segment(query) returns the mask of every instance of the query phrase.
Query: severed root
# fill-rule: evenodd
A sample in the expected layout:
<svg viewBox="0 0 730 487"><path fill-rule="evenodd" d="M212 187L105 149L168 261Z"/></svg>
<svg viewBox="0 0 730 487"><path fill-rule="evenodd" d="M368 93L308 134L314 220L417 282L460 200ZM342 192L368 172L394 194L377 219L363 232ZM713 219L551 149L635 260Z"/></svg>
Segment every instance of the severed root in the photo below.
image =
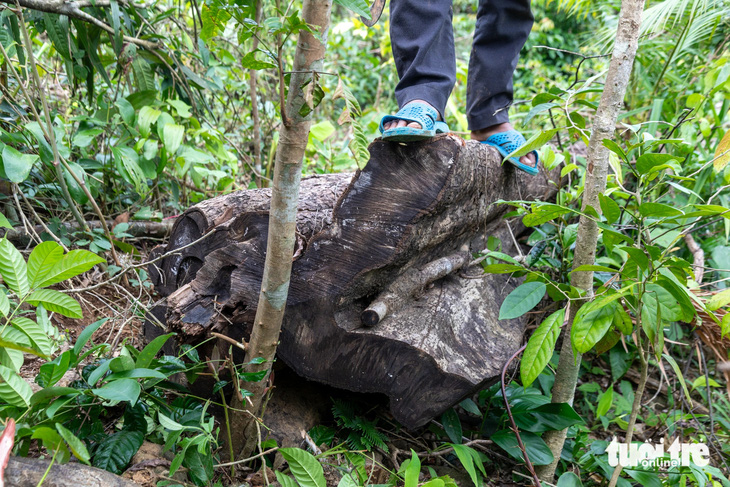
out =
<svg viewBox="0 0 730 487"><path fill-rule="evenodd" d="M361 314L361 320L364 325L370 327L374 326L381 322L388 314L393 312L398 308L399 304L423 289L428 285L460 269L469 263L471 259L471 253L467 251L461 251L433 261L427 264L420 269L410 269L401 275L366 308Z"/></svg>

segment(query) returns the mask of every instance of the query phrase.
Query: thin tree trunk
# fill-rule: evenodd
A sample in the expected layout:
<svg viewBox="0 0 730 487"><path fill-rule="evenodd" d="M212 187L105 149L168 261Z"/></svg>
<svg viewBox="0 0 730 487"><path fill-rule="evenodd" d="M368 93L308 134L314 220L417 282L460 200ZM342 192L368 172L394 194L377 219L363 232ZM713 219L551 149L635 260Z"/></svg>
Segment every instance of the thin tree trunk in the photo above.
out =
<svg viewBox="0 0 730 487"><path fill-rule="evenodd" d="M270 369L276 351L288 293L295 239L297 205L303 160L311 123L309 114L305 116L300 115L301 107L312 103L311 97L314 72L322 69L330 18L332 0L304 0L302 14L304 21L318 31L317 37L304 30L300 31L297 45L286 108L287 118L281 131L276 156L269 221L267 251L261 289L253 328L246 355L246 363L258 358L266 359L263 363L249 366L247 372L255 372ZM241 388L253 393L242 406L240 396L236 395L233 402L232 429L236 433L233 448L242 457L246 457L256 445L256 419L262 404L267 383L266 379L258 382L240 383Z"/></svg>
<svg viewBox="0 0 730 487"><path fill-rule="evenodd" d="M258 70L251 69L249 83L252 108L253 131L254 167L254 176L257 188L263 187L262 168L261 148L260 119L258 103ZM260 23L262 15L262 4L263 0L256 0L255 22ZM254 36L252 50L254 51L258 48L259 40L257 36Z"/></svg>
<svg viewBox="0 0 730 487"><path fill-rule="evenodd" d="M603 139L613 139L614 130L618 115L624 100L637 48L644 0L623 0L615 42L603 93L597 111L588 148L588 162L582 207L584 211L589 206L600 212L598 196L605 190L609 158L609 151L603 144ZM563 333L563 343L552 393L552 403L573 403L581 356L573 353L570 332L578 309L591 298L593 285L593 272L573 272L572 284L586 292L586 298L573 304L569 314L569 323ZM593 220L581 216L578 229L575 253L574 268L584 265L594 265L599 229ZM552 479L564 445L567 430L547 432L543 438L553 453L554 461L549 465L540 468L538 473L542 481L548 481Z"/></svg>

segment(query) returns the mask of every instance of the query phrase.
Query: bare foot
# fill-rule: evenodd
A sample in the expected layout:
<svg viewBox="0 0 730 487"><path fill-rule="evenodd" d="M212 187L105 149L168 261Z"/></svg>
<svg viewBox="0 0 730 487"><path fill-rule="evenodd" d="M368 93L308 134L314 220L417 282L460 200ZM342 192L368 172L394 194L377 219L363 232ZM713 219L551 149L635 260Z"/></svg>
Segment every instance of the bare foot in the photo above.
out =
<svg viewBox="0 0 730 487"><path fill-rule="evenodd" d="M408 122L404 120L393 120L388 122L383 125L384 130L388 130L394 128L407 127L419 129L422 128L420 123L414 122ZM414 100L404 105L407 106L413 103L421 103L427 105L435 110L435 108L427 102L423 100ZM441 120L441 116L436 120Z"/></svg>
<svg viewBox="0 0 730 487"><path fill-rule="evenodd" d="M513 126L508 122L491 126L484 129L472 131L471 134L471 139L479 141L483 141L494 134L508 131L513 129ZM536 167L536 161L535 156L532 152L519 158L520 162L531 167Z"/></svg>

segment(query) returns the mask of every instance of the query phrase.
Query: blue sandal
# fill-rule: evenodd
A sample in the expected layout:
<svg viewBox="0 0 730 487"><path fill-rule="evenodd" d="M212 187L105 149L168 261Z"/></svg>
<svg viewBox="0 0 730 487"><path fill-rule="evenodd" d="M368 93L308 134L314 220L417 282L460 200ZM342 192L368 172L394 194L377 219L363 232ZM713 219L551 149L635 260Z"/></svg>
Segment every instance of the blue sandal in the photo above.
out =
<svg viewBox="0 0 730 487"><path fill-rule="evenodd" d="M506 157L520 147L525 144L526 140L522 134L515 130L508 131L494 134L486 139L482 143L495 147L503 157ZM539 157L537 151L531 151L535 156L536 164L534 168L521 162L518 157L512 157L508 159L516 167L532 175L540 174L537 165L539 162Z"/></svg>
<svg viewBox="0 0 730 487"><path fill-rule="evenodd" d="M428 105L423 103L409 103L398 111L396 115L387 115L382 118L379 128L383 140L399 142L408 142L428 139L433 137L439 133L447 133L450 131L446 123L438 121L439 114L435 109ZM401 120L421 124L421 128L405 127L392 128L387 130L384 129L384 124L393 121L399 121Z"/></svg>

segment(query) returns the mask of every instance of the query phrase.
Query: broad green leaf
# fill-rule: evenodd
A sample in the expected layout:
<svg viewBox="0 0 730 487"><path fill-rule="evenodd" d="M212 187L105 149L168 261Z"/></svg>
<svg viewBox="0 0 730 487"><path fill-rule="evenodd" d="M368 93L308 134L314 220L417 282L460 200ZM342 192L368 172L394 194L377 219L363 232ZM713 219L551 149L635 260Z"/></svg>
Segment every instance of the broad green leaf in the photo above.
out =
<svg viewBox="0 0 730 487"><path fill-rule="evenodd" d="M554 204L533 204L531 213L523 217L523 224L528 227L535 227L543 224L565 214L574 211L569 208Z"/></svg>
<svg viewBox="0 0 730 487"><path fill-rule="evenodd" d="M13 228L8 219L1 212L0 214L0 228L14 229Z"/></svg>
<svg viewBox="0 0 730 487"><path fill-rule="evenodd" d="M520 432L520 435L527 451L527 453L533 465L547 465L552 463L554 457L544 441L538 436L533 433L527 432ZM500 430L492 435L491 439L499 446L511 456L519 461L524 462L523 456L518 444L515 434L510 430Z"/></svg>
<svg viewBox="0 0 730 487"><path fill-rule="evenodd" d="M145 106L140 109L138 117L138 126L140 133L144 138L149 137L151 125L155 123L162 112L150 106Z"/></svg>
<svg viewBox="0 0 730 487"><path fill-rule="evenodd" d="M705 375L701 375L693 381L692 385L692 389L695 389L699 387L706 388L708 387L707 376ZM710 377L709 382L709 387L721 387L719 383Z"/></svg>
<svg viewBox="0 0 730 487"><path fill-rule="evenodd" d="M98 136L105 131L101 128L91 128L93 129L88 129L77 132L72 139L73 145L80 148L84 148L89 146Z"/></svg>
<svg viewBox="0 0 730 487"><path fill-rule="evenodd" d="M709 300L706 305L708 310L714 311L726 306L730 303L730 289L726 289L712 296Z"/></svg>
<svg viewBox="0 0 730 487"><path fill-rule="evenodd" d="M87 381L89 385L93 386L109 371L111 360L104 360L96 367L88 377Z"/></svg>
<svg viewBox="0 0 730 487"><path fill-rule="evenodd" d="M529 411L536 421L548 429L557 430L561 430L574 425L584 423L583 419L568 403L548 403L534 408Z"/></svg>
<svg viewBox="0 0 730 487"><path fill-rule="evenodd" d="M0 341L0 349L5 348L3 349L15 350L19 352L26 353L38 356L42 358L49 358L41 354L32 348L31 349L29 344L24 345L20 342L16 340L10 341L18 336L11 332L8 333L7 330L13 330L14 332L21 333L11 328L6 328ZM25 359L21 357L20 363L18 367L18 370L22 365ZM4 338L7 333L8 335L8 339ZM4 362L0 359L0 363Z"/></svg>
<svg viewBox="0 0 730 487"><path fill-rule="evenodd" d="M132 458L143 444L144 436L142 432L124 429L102 439L96 449L92 461L92 465L99 468L118 474L122 473Z"/></svg>
<svg viewBox="0 0 730 487"><path fill-rule="evenodd" d="M617 273L619 270L611 268L605 266L595 265L582 265L572 270L571 269L571 273L576 272L585 272L589 271L594 272L602 272Z"/></svg>
<svg viewBox="0 0 730 487"><path fill-rule="evenodd" d="M522 267L517 265L509 264L497 263L499 264L492 264L484 266L483 269L485 273L494 274L507 274L522 271L526 270Z"/></svg>
<svg viewBox="0 0 730 487"><path fill-rule="evenodd" d="M606 196L602 193L598 194L600 207L603 214L606 218L609 224L612 224L619 220L621 210L618 204L612 199L608 196Z"/></svg>
<svg viewBox="0 0 730 487"><path fill-rule="evenodd" d="M292 473L301 487L326 487L326 482L321 464L309 453L298 448L282 448L279 451L287 462Z"/></svg>
<svg viewBox="0 0 730 487"><path fill-rule="evenodd" d="M157 337L147 344L137 358L135 367L139 368L147 368L152 362L159 351L164 345L169 338L175 335L173 332L168 334L162 335Z"/></svg>
<svg viewBox="0 0 730 487"><path fill-rule="evenodd" d="M583 487L582 483L579 477L575 473L571 472L564 472L560 477L557 483L557 487Z"/></svg>
<svg viewBox="0 0 730 487"><path fill-rule="evenodd" d="M12 325L26 336L29 340L31 346L39 353L46 356L50 355L52 350L52 344L47 334L39 324L29 318L23 317L17 317L12 319Z"/></svg>
<svg viewBox="0 0 730 487"><path fill-rule="evenodd" d="M367 2L364 0L335 0L333 2L341 5L355 13L364 17L371 20L371 14Z"/></svg>
<svg viewBox="0 0 730 487"><path fill-rule="evenodd" d="M730 313L728 313L722 318L721 325L721 336L724 337L730 333Z"/></svg>
<svg viewBox="0 0 730 487"><path fill-rule="evenodd" d="M115 373L130 371L135 368L135 363L133 358L128 354L123 354L119 356L114 358L110 362L110 370Z"/></svg>
<svg viewBox="0 0 730 487"><path fill-rule="evenodd" d="M241 66L247 69L256 70L267 69L276 67L276 65L270 62L262 61L256 58L256 51L247 53L241 60Z"/></svg>
<svg viewBox="0 0 730 487"><path fill-rule="evenodd" d="M171 431L181 431L185 429L183 425L178 423L165 415L161 412L158 412L158 420L163 427Z"/></svg>
<svg viewBox="0 0 730 487"><path fill-rule="evenodd" d="M453 408L450 408L442 414L441 421L445 431L450 440L454 443L462 443L462 436L463 432L461 423L458 415Z"/></svg>
<svg viewBox="0 0 730 487"><path fill-rule="evenodd" d="M11 182L20 183L26 180L33 166L39 159L39 155L27 154L23 154L6 144L2 152L2 156L3 168L7 177Z"/></svg>
<svg viewBox="0 0 730 487"><path fill-rule="evenodd" d="M50 271L52 267L62 259L63 255L63 248L57 243L53 241L47 241L39 244L34 248L29 257L27 265L29 283L31 288L35 288L44 278L46 274Z"/></svg>
<svg viewBox="0 0 730 487"><path fill-rule="evenodd" d="M0 286L0 314L6 317L10 314L10 302L5 291L4 286Z"/></svg>
<svg viewBox="0 0 730 487"><path fill-rule="evenodd" d="M225 30L227 22L231 18L231 14L225 6L221 7L215 2L206 2L202 4L201 14L202 20L201 38L206 42Z"/></svg>
<svg viewBox="0 0 730 487"><path fill-rule="evenodd" d="M46 287L69 279L89 270L97 264L105 262L103 258L90 251L80 250L73 250L64 255L62 259L53 266L43 278L42 282L38 283L36 287Z"/></svg>
<svg viewBox="0 0 730 487"><path fill-rule="evenodd" d="M134 368L130 370L125 370L120 372L116 372L110 375L105 379L108 381L113 381L119 379L133 379L144 378L165 379L168 377L157 370L145 368Z"/></svg>
<svg viewBox="0 0 730 487"><path fill-rule="evenodd" d="M404 487L417 487L419 483L419 480L421 464L420 460L416 452L411 449L412 456L408 465L405 470L404 479Z"/></svg>
<svg viewBox="0 0 730 487"><path fill-rule="evenodd" d="M565 309L563 308L549 315L538 327L530 338L523 354L520 369L521 379L524 387L529 387L545 368L553 354L555 347L565 315Z"/></svg>
<svg viewBox="0 0 730 487"><path fill-rule="evenodd" d="M714 156L714 160L713 164L715 171L719 173L721 171L730 163L730 130L725 133L725 134L720 142L717 147Z"/></svg>
<svg viewBox="0 0 730 487"><path fill-rule="evenodd" d="M177 124L166 124L163 129L163 142L167 151L172 155L176 153L183 139L184 133L184 127Z"/></svg>
<svg viewBox="0 0 730 487"><path fill-rule="evenodd" d="M596 416L599 417L605 416L608 412L613 404L613 400L614 394L613 385L610 385L608 389L602 393L597 406L596 412Z"/></svg>
<svg viewBox="0 0 730 487"><path fill-rule="evenodd" d="M49 289L38 289L30 294L27 299L27 302L35 306L42 305L48 310L72 318L82 318L83 314L80 304L72 297L64 293Z"/></svg>
<svg viewBox="0 0 730 487"><path fill-rule="evenodd" d="M4 365L18 372L19 372L24 363L24 357L23 353L30 345L27 337L17 330L10 327L5 327L2 331L2 341L10 345L6 347L0 347L0 364Z"/></svg>
<svg viewBox="0 0 730 487"><path fill-rule="evenodd" d="M663 165L672 160L680 160L681 158L668 154L650 153L640 155L636 162L636 168L639 173L643 175L649 174L656 168Z"/></svg>
<svg viewBox="0 0 730 487"><path fill-rule="evenodd" d="M277 470L275 473L277 480L281 485L283 487L298 487L297 483L294 479L287 475ZM342 480L349 476L345 475ZM342 485L342 481L338 486Z"/></svg>
<svg viewBox="0 0 730 487"><path fill-rule="evenodd" d="M454 448L454 452L464 468L466 470L475 486L476 487L481 487L481 480L475 466L475 461L472 455L472 449L464 445L458 444L449 445Z"/></svg>
<svg viewBox="0 0 730 487"><path fill-rule="evenodd" d="M560 129L549 129L549 130L538 132L527 140L521 147L504 157L503 162L513 157L520 157L527 154L533 150L538 149L551 140Z"/></svg>
<svg viewBox="0 0 730 487"><path fill-rule="evenodd" d="M0 365L0 400L15 407L25 408L30 405L30 399L33 393L30 385L15 372L7 367Z"/></svg>
<svg viewBox="0 0 730 487"><path fill-rule="evenodd" d="M585 353L592 349L596 343L601 340L609 329L613 321L616 303L612 300L609 302L605 302L605 298L583 305L576 315L571 332L571 338L574 348L581 353Z"/></svg>
<svg viewBox="0 0 730 487"><path fill-rule="evenodd" d="M630 335L633 331L633 322L631 318L626 311L621 305L617 305L615 311L613 323L616 329L620 332L625 335Z"/></svg>
<svg viewBox="0 0 730 487"><path fill-rule="evenodd" d="M138 382L132 379L121 379L109 382L100 388L91 390L97 396L112 401L121 401L128 402L131 404L135 404L141 392L141 388Z"/></svg>
<svg viewBox="0 0 730 487"><path fill-rule="evenodd" d="M77 339L73 349L74 355L78 357L81 351L96 330L98 330L102 325L108 321L108 318L104 318L87 326L79 335Z"/></svg>
<svg viewBox="0 0 730 487"><path fill-rule="evenodd" d="M683 216L684 212L678 209L668 205L650 202L640 204L639 211L643 217L656 217L660 218L665 217L670 217Z"/></svg>
<svg viewBox="0 0 730 487"><path fill-rule="evenodd" d="M642 321L645 326L649 326L655 333L663 326L662 322L670 322L679 320L681 316L681 312L679 304L674 296L665 289L657 284L650 283L646 285L642 300L643 305L641 311ZM654 342L654 335L650 332L646 334Z"/></svg>
<svg viewBox="0 0 730 487"><path fill-rule="evenodd" d="M70 447L71 451L77 459L86 464L89 464L90 456L85 444L69 430L59 423L55 424L56 429Z"/></svg>
<svg viewBox="0 0 730 487"><path fill-rule="evenodd" d="M123 146L121 147L112 147L112 152L117 170L129 184L133 185L138 194L143 194L147 192L146 177L143 170L139 165L139 157L137 153L129 147Z"/></svg>
<svg viewBox="0 0 730 487"><path fill-rule="evenodd" d="M546 285L541 282L528 282L519 286L510 293L505 299L501 306L499 316L499 320L517 318L523 315L535 307L541 301L545 294L546 290Z"/></svg>
<svg viewBox="0 0 730 487"><path fill-rule="evenodd" d="M66 373L70 367L70 352L66 351L53 360L42 365L36 378L36 382L43 387L50 387L57 383Z"/></svg>
<svg viewBox="0 0 730 487"><path fill-rule="evenodd" d="M19 251L4 237L0 242L0 274L9 288L20 296L24 296L29 292L30 288L27 276L27 266L25 261Z"/></svg>
<svg viewBox="0 0 730 487"><path fill-rule="evenodd" d="M30 400L30 404L34 405L42 403L51 398L69 395L77 395L81 394L81 391L70 387L45 387L37 392L33 394Z"/></svg>

